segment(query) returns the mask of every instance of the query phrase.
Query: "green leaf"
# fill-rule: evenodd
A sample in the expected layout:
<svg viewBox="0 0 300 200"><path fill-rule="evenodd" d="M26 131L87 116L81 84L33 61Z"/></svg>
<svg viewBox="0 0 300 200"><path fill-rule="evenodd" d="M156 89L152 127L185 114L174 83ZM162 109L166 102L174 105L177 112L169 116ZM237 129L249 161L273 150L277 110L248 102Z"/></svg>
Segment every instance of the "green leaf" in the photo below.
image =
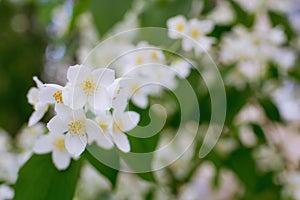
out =
<svg viewBox="0 0 300 200"><path fill-rule="evenodd" d="M256 135L260 144L262 144L266 143L266 140L264 132L262 128L257 124L252 123L251 125L252 129Z"/></svg>
<svg viewBox="0 0 300 200"><path fill-rule="evenodd" d="M118 170L120 166L120 161L119 156L116 150L115 149L107 150L103 149L99 147L95 144L91 144L93 145L88 146L87 150L84 153L85 158L89 161L92 166L96 169L110 181L113 187L115 187L117 179L118 174ZM115 168L113 168L109 166L113 166Z"/></svg>
<svg viewBox="0 0 300 200"><path fill-rule="evenodd" d="M268 118L274 121L282 122L282 121L279 110L278 109L271 99L267 98L261 98L263 99L259 99L259 101L263 108Z"/></svg>
<svg viewBox="0 0 300 200"><path fill-rule="evenodd" d="M73 161L67 170L61 171L57 170L53 164L50 153L45 155L33 155L21 169L19 173L19 177L15 186L15 196L14 200L22 200L26 199L35 200L54 200L72 200L80 173L81 165L81 161Z"/></svg>
<svg viewBox="0 0 300 200"><path fill-rule="evenodd" d="M95 22L95 24L101 36L102 36L112 27L119 21L123 19L123 17L127 10L131 7L133 0L108 0L110 1L104 0L92 0L90 9Z"/></svg>
<svg viewBox="0 0 300 200"><path fill-rule="evenodd" d="M192 0L173 0L175 1L167 0L156 0L154 1L148 1L146 7L140 16L141 26L144 27L166 27L166 22L168 18L181 14L187 16L191 8L192 2Z"/></svg>

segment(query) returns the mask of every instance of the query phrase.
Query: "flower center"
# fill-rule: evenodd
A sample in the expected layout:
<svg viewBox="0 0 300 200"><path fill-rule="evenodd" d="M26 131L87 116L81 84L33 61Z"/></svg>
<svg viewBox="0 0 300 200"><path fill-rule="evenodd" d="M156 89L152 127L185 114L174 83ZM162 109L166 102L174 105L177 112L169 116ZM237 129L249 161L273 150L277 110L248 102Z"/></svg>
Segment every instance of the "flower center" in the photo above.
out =
<svg viewBox="0 0 300 200"><path fill-rule="evenodd" d="M84 120L80 119L82 120L75 120L68 124L69 131L72 135L76 135L76 134L80 136L84 136L84 135L86 131L86 129L85 125Z"/></svg>
<svg viewBox="0 0 300 200"><path fill-rule="evenodd" d="M57 149L61 152L64 152L65 150L65 141L63 137L58 137L58 139L57 137L53 143L56 149Z"/></svg>
<svg viewBox="0 0 300 200"><path fill-rule="evenodd" d="M106 133L108 129L108 125L104 123L100 122L99 125L103 131L103 133Z"/></svg>
<svg viewBox="0 0 300 200"><path fill-rule="evenodd" d="M91 79L88 79L84 81L83 82L81 85L82 89L85 93L88 96L92 96L94 92L98 90L99 89L94 80L90 78Z"/></svg>
<svg viewBox="0 0 300 200"><path fill-rule="evenodd" d="M150 54L151 59L157 61L158 60L158 56L156 52L151 52L151 56Z"/></svg>
<svg viewBox="0 0 300 200"><path fill-rule="evenodd" d="M194 30L191 30L191 36L194 38L198 38L200 35L200 31L196 29L192 29Z"/></svg>
<svg viewBox="0 0 300 200"><path fill-rule="evenodd" d="M136 59L136 64L141 65L143 62L143 57L141 56L137 56Z"/></svg>
<svg viewBox="0 0 300 200"><path fill-rule="evenodd" d="M63 103L62 92L61 90L58 91L53 94L53 97L57 103Z"/></svg>
<svg viewBox="0 0 300 200"><path fill-rule="evenodd" d="M176 30L180 32L182 32L184 28L184 25L181 23L176 25Z"/></svg>

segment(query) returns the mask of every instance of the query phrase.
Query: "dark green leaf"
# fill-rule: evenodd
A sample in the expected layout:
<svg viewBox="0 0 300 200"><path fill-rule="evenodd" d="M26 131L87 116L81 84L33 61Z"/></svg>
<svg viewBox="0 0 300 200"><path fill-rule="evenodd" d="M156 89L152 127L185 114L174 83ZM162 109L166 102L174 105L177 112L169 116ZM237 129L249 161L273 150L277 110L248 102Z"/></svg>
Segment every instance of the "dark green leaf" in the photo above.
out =
<svg viewBox="0 0 300 200"><path fill-rule="evenodd" d="M22 200L26 199L35 200L72 200L76 186L79 177L81 166L81 161L73 161L67 170L61 171L57 170L53 164L51 158L50 153L45 155L33 155L25 165L21 169L19 173L19 177L15 186L15 196L14 200Z"/></svg>
<svg viewBox="0 0 300 200"><path fill-rule="evenodd" d="M156 0L154 1L148 1L145 10L141 13L140 18L142 27L166 27L166 22L168 18L181 14L187 16L191 8L192 2L192 0L176 0L172 1L168 0Z"/></svg>
<svg viewBox="0 0 300 200"><path fill-rule="evenodd" d="M282 120L278 109L274 103L273 103L271 99L265 98L261 98L263 99L259 99L259 101L263 108L268 118L274 121L276 121L281 122Z"/></svg>
<svg viewBox="0 0 300 200"><path fill-rule="evenodd" d="M90 8L95 22L95 24L101 36L102 36L114 25L119 21L122 20L124 15L129 8L131 8L132 2L134 0L92 0Z"/></svg>
<svg viewBox="0 0 300 200"><path fill-rule="evenodd" d="M115 187L118 174L118 171L120 164L119 156L116 150L114 149L109 150L105 150L99 147L95 144L93 144L89 146L88 147L84 154L86 158L95 168L96 169L110 181L113 187Z"/></svg>

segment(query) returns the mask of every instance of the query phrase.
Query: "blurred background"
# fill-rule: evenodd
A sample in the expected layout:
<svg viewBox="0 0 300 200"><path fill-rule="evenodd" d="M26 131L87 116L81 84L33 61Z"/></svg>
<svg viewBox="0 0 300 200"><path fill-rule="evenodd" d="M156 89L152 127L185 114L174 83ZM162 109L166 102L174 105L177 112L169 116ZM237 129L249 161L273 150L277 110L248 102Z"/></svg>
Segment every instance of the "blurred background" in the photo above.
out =
<svg viewBox="0 0 300 200"><path fill-rule="evenodd" d="M299 169L300 155L300 36L300 0L294 0L170 0L65 0L0 0L0 112L0 127L9 137L16 138L22 133L33 110L26 97L28 90L35 85L31 77L38 76L43 82L64 84L66 71L69 66L82 62L89 51L103 39L115 33L137 27L167 27L166 20L177 15L184 15L188 18L211 19L216 25L210 36L216 38L217 43L212 52L212 57L217 59L228 49L224 42L227 35L238 32L235 28L241 25L252 32L259 18L267 17L271 27L282 27L287 41L282 44L282 51L272 60L265 61L266 71L263 77L253 78L253 67L249 65L238 72L238 62L216 61L225 84L227 95L227 115L224 130L215 150L206 159L209 163L196 163L190 175L182 178L180 168L184 168L194 157L190 156L180 164L170 167L164 175L168 180L162 192L168 195L156 197L168 199L199 199L199 194L205 199L286 199L300 199L300 173ZM141 190L139 194L125 187L117 191L117 199L155 199L155 189L138 179L126 174L120 178L120 185L130 182ZM201 110L205 110L209 104L205 93L198 95ZM111 187L105 186L100 196L109 198ZM88 168L82 182L86 183L89 177L95 176ZM92 188L96 185L107 184L101 179L88 187ZM93 196L88 198L84 195L77 194L77 199L97 199ZM218 185L218 189L206 188L207 181L213 185ZM269 33L267 29L263 37L267 38ZM199 125L205 125L205 116ZM129 197L128 191L132 191L133 197ZM79 191L86 189L81 184ZM190 77L188 81L192 82L194 78ZM99 190L91 193L99 194ZM172 122L168 125L172 128Z"/></svg>

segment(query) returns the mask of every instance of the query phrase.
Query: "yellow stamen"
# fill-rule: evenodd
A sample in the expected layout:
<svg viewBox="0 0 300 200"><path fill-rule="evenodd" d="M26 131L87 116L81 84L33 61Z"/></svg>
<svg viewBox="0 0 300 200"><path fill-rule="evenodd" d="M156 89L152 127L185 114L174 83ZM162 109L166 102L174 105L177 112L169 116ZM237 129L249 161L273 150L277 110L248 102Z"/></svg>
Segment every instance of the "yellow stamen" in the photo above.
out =
<svg viewBox="0 0 300 200"><path fill-rule="evenodd" d="M86 129L85 125L84 120L76 120L72 121L69 125L68 123L69 131L70 133L74 135L76 135L76 134L80 136L83 136L85 134L86 130Z"/></svg>
<svg viewBox="0 0 300 200"><path fill-rule="evenodd" d="M182 32L184 28L184 24L181 23L176 25L176 30L180 32Z"/></svg>
<svg viewBox="0 0 300 200"><path fill-rule="evenodd" d="M142 64L144 60L142 56L137 56L136 59L136 64L141 65Z"/></svg>
<svg viewBox="0 0 300 200"><path fill-rule="evenodd" d="M90 78L91 79L87 79L81 83L82 90L84 91L87 96L92 96L94 92L98 91L99 88L98 87L94 81L94 80Z"/></svg>
<svg viewBox="0 0 300 200"><path fill-rule="evenodd" d="M198 38L200 35L200 34L199 30L195 29L194 28L191 32L191 36L194 38Z"/></svg>
<svg viewBox="0 0 300 200"><path fill-rule="evenodd" d="M53 143L56 149L57 149L61 152L64 152L65 150L65 141L63 137L59 137L58 139L57 137Z"/></svg>
<svg viewBox="0 0 300 200"><path fill-rule="evenodd" d="M62 92L61 90L58 91L53 94L53 97L57 103L63 103Z"/></svg>

